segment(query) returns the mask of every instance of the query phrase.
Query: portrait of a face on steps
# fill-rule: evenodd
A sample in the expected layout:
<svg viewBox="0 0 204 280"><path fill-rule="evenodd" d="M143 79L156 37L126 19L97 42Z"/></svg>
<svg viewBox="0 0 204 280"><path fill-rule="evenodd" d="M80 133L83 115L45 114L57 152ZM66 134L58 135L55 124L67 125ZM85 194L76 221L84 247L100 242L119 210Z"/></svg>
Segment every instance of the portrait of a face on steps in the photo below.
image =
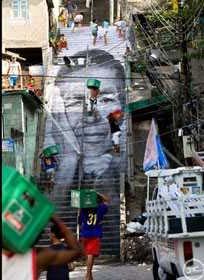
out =
<svg viewBox="0 0 204 280"><path fill-rule="evenodd" d="M77 150L79 151L82 133L83 113L83 100L85 93L87 94L89 90L86 87L87 79L82 77L98 77L101 82L100 95L98 98L97 106L100 117L96 119L84 118L83 157L83 168L85 176L91 176L97 178L110 176L110 173L118 174L123 157L114 157L110 152L112 144L111 139L110 126L107 117L110 112L119 107L124 108L125 102L125 78L124 69L120 62L107 52L99 49L89 50L88 54L90 63L86 72L84 66L77 66L69 68L65 65L60 66L54 84L48 86L47 91L52 91L52 94L49 94L48 103L51 113L51 117L47 116L44 146L57 143L61 145L60 166L55 179L56 183L62 183L70 185L77 171L79 157ZM123 120L122 128L121 143L125 142L125 120ZM86 56L87 51L82 51L75 54L76 57ZM121 154L125 153L125 143L122 147ZM60 125L56 127L56 122Z"/></svg>

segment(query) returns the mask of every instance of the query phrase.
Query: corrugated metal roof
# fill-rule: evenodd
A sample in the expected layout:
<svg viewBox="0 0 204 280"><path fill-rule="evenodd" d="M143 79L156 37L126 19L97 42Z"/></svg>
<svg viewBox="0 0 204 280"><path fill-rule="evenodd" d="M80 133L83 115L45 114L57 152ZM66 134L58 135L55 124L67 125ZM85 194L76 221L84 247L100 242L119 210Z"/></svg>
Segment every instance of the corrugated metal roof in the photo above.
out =
<svg viewBox="0 0 204 280"><path fill-rule="evenodd" d="M43 103L35 94L33 91L26 89L20 89L18 90L2 90L2 96L13 95L21 95L27 99L31 102L37 107L42 107Z"/></svg>
<svg viewBox="0 0 204 280"><path fill-rule="evenodd" d="M156 105L163 103L168 102L167 98L164 96L157 96L149 99L144 99L134 102L128 104L126 108L126 111L130 113L135 111L147 108L151 106Z"/></svg>

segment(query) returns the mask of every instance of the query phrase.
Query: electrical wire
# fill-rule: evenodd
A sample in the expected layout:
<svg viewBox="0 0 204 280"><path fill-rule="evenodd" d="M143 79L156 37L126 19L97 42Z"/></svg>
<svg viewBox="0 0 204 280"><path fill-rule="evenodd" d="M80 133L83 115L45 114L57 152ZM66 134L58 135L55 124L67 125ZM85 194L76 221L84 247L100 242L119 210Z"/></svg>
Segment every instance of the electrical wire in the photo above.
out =
<svg viewBox="0 0 204 280"><path fill-rule="evenodd" d="M196 121L194 122L190 123L192 124L185 125L181 127L170 130L159 134L156 134L161 137L167 135L169 135L179 130L179 129L190 128L195 124L197 125L199 123ZM135 144L144 143L148 140L146 139L144 140L138 140L131 142L125 144L131 145ZM89 152L87 151L93 152L93 149L86 149L85 153L86 152ZM70 152L66 154L76 154L76 152L73 152L70 151ZM42 135L45 136L46 138L46 135ZM86 142L85 142L86 144L88 143ZM104 153L106 153L105 151ZM93 146L93 143L92 144ZM64 156L64 153L63 154Z"/></svg>
<svg viewBox="0 0 204 280"><path fill-rule="evenodd" d="M70 79L90 79L88 78L98 79L119 80L141 80L141 78L133 77L135 78L128 77L128 78L124 76L122 77L117 77L103 76L75 76L57 75L39 75L21 74L23 75L19 75L19 77L30 77L30 76L38 78L54 78ZM14 91L18 91L25 90L28 88L20 89L18 88L19 89L13 90L5 89L1 89L5 92ZM162 80L169 80L169 78L159 78ZM5 74L1 74L1 76L6 77L8 76ZM200 82L203 83L204 83L204 82ZM113 63L112 65L114 65Z"/></svg>
<svg viewBox="0 0 204 280"><path fill-rule="evenodd" d="M102 80L102 78L107 79L107 78L111 79L113 78L107 77L101 77ZM113 77L115 78L113 79L121 79L120 77L118 78ZM74 77L72 76L69 78L71 79ZM106 63L110 62L108 61L104 62ZM47 76L42 76L45 77L49 77ZM57 78L60 76L56 76ZM88 77L84 77L82 78L86 78ZM126 79L126 78L122 78L122 79ZM127 79L131 79L129 78L127 78ZM80 77L75 77L78 78ZM98 76L97 78L99 78ZM122 43L123 43L123 42L122 41ZM102 62L102 64L103 64L103 63ZM98 67L98 64L97 65ZM99 65L100 65L100 64L99 63ZM52 75L52 77L53 77L53 76ZM135 78L134 77L134 79L135 79ZM94 124L94 126L95 126L95 125Z"/></svg>
<svg viewBox="0 0 204 280"><path fill-rule="evenodd" d="M152 46L152 45L150 41L152 41L155 46L155 42L153 40L148 34L139 21L139 18L138 20L139 24L141 28L143 31L144 36L147 38L148 43L151 48ZM172 96L170 96L165 92L164 91L161 87L161 86L157 84L157 85L162 93L164 95L168 98L171 103L173 102L172 100ZM169 86L167 83L167 87L169 88ZM159 62L160 66L161 66L161 65Z"/></svg>
<svg viewBox="0 0 204 280"><path fill-rule="evenodd" d="M197 18L196 14L198 13L198 17L199 16L203 9L204 5L204 1L202 0L201 1L200 6L198 6L198 7L194 14L189 18L185 24L185 25L188 30L188 24L190 27L193 23L194 25L195 17Z"/></svg>
<svg viewBox="0 0 204 280"><path fill-rule="evenodd" d="M145 35L146 33L146 37L148 36L151 40L151 42L152 40L154 45L155 43L154 42L147 32L146 32L140 23L139 21L139 23L140 25L143 30L143 34ZM163 49L163 52L160 47L160 51L161 50L166 57L168 61L171 65L172 67L173 65L170 61L168 57L168 55L165 51L165 54ZM169 84L167 82L167 89L168 87L169 88L169 90L171 90L171 87L170 89L169 87ZM148 37L147 39L150 46L151 48L152 46L150 42L149 43ZM161 88L160 86L160 90L161 92ZM168 97L171 98L172 100L172 97ZM161 65L159 62L160 66L161 66ZM164 91L163 93L165 94ZM151 28L152 30L152 27Z"/></svg>
<svg viewBox="0 0 204 280"><path fill-rule="evenodd" d="M186 33L190 33L191 30L193 26L195 21L197 21L197 20L200 16L201 12L202 13L204 6L204 1L199 11L198 10L198 14L191 24L191 25L188 26L185 31ZM190 36L190 34L187 35Z"/></svg>
<svg viewBox="0 0 204 280"><path fill-rule="evenodd" d="M169 65L173 65L170 61L168 57L168 54L164 52L163 48L162 48L157 40L156 39L154 43L154 41L145 29L141 24L139 20L139 19L138 17L138 22L148 43L150 48L154 48L152 47L158 48L159 45L161 51L166 58L169 63ZM152 29L151 30L154 34L154 31L151 25L148 22L148 26Z"/></svg>
<svg viewBox="0 0 204 280"><path fill-rule="evenodd" d="M53 130L50 132L49 132L42 134L38 134L38 136L44 136L56 134L58 135L62 132L74 131L72 130L74 129L64 129L60 130ZM169 105L168 105L166 106L165 106L161 109L147 112L147 113L140 114L139 117L141 117L152 114L152 113L156 113L161 112L167 110L169 110ZM98 123L91 124L91 125L89 124L82 126L75 127L75 129L79 129L92 127L96 127L103 126L104 128L105 122L106 124L105 119L103 123L96 124ZM35 135L35 134L27 134L26 137L36 136ZM124 121L130 119L131 117L121 119ZM193 116L196 117L196 120L203 121L202 119L198 119L197 116ZM65 113L64 111L63 113ZM77 136L79 136L78 134ZM20 136L19 138L21 138Z"/></svg>
<svg viewBox="0 0 204 280"><path fill-rule="evenodd" d="M165 19L162 15L155 12L156 9L158 11L156 7L154 6L153 2L149 4L151 5L149 6L155 16L157 17L160 22L170 33L174 35L174 32L171 31L175 29L175 28L172 24L172 27ZM160 18L164 19L163 20L163 22L162 21ZM154 9L152 7L153 5ZM164 22L164 25L163 23Z"/></svg>
<svg viewBox="0 0 204 280"><path fill-rule="evenodd" d="M87 124L82 127L82 126L75 127L75 129L79 129L93 127L101 127L99 126L105 127L103 126L107 123L105 118L103 123L99 123ZM41 134L38 134L38 136L43 136L55 134L60 134L60 132L65 132L72 131L74 130L70 128L68 129L57 130L53 130L50 132L45 133ZM161 111L167 110L169 109L169 105L167 106L166 106L162 109L158 110L150 111L146 113L140 114L140 117L154 113L163 112ZM31 134L30 132L30 134L26 134L26 136L30 137L35 136L35 133ZM127 120L131 118L131 116L130 116L126 118L121 119L124 121ZM8 113L4 113L4 115L11 115ZM65 112L61 112L64 114L65 114ZM21 137L22 136L18 137L21 138ZM55 112L54 114L56 114ZM59 114L61 114L60 112Z"/></svg>
<svg viewBox="0 0 204 280"><path fill-rule="evenodd" d="M155 1L152 1L152 4L150 1L150 5L153 5L156 9L154 10L164 12L168 11L161 5L161 4L159 0L157 0L157 4ZM175 19L172 15L169 15L169 19L172 21L176 20Z"/></svg>
<svg viewBox="0 0 204 280"><path fill-rule="evenodd" d="M147 30L146 32L143 27L143 30L153 43L154 46L157 47L157 44L159 46L162 53L163 53L164 57L166 57L167 61L171 67L172 65L173 67L173 63L169 60L169 57L167 53L163 47L157 39L156 37L155 39L155 43L149 34L148 35ZM147 21L148 25L148 26L151 30L154 35L155 33L155 32L153 28L149 22L150 21ZM142 27L141 23L139 21L140 26ZM151 43L150 46L151 48ZM155 38L155 35L154 36Z"/></svg>

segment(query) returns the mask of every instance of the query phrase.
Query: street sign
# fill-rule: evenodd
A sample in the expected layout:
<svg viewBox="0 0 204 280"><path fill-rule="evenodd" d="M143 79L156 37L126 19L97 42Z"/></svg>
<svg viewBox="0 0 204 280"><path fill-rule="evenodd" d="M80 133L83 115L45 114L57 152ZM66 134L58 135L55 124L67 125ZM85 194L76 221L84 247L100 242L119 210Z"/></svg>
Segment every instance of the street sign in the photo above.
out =
<svg viewBox="0 0 204 280"><path fill-rule="evenodd" d="M2 142L2 152L14 152L14 140L10 139L3 139Z"/></svg>

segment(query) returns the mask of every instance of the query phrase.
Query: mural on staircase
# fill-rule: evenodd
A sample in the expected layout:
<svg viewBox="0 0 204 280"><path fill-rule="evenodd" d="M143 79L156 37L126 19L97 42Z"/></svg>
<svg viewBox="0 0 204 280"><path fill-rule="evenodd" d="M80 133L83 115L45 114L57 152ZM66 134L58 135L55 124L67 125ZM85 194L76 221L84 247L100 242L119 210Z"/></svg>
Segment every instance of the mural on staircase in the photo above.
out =
<svg viewBox="0 0 204 280"><path fill-rule="evenodd" d="M57 78L54 83L47 88L49 92L49 105L52 117L47 117L46 136L44 146L59 143L61 148L61 154L60 167L57 176L62 183L71 184L76 170L79 157L83 118L83 99L86 89L86 79L75 77L100 77L101 82L101 93L98 99L98 108L101 117L97 120L94 120L90 117L85 117L84 130L84 139L83 143L84 154L83 167L85 175L92 175L95 177L99 177L111 171L110 166L115 159L120 165L120 157L114 157L110 152L112 148L110 126L107 117L110 112L115 108L124 107L124 91L125 87L124 80L124 70L119 61L115 61L112 56L104 51L98 50L90 50L89 55L91 62L86 73L84 67L77 67L72 70L66 67L65 65L60 67ZM84 55L87 52L79 52L76 56ZM53 117L57 124L53 122ZM64 133L68 137L64 138ZM67 76L74 78L66 78Z"/></svg>
<svg viewBox="0 0 204 280"><path fill-rule="evenodd" d="M121 150L119 155L112 154L112 147L110 127L107 116L112 111L117 108L122 108L124 111L125 101L125 79L124 67L118 59L119 55L118 51L115 60L115 55L110 52L97 48L91 49L91 41L88 52L89 64L87 68L80 65L69 67L65 65L51 65L49 71L49 76L56 76L56 78L49 79L49 83L46 89L45 99L47 100L47 108L49 112L47 115L45 132L44 147L55 144L60 144L60 165L55 177L54 198L59 194L59 190L63 188L70 190L77 176L81 138L83 133L83 162L84 180L88 182L92 181L97 190L105 192L111 196L112 201L108 219L115 225L115 236L111 236L113 231L110 232L110 224L105 231L104 235L106 239L113 240L116 247L116 252L119 252L120 245L119 241L120 207L120 194L119 173L125 162L125 156L126 120L124 119L121 124L121 135L120 139L121 145ZM100 93L97 106L100 117L96 119L88 116L84 117L83 112L83 99L88 90L86 86L87 79L93 77L101 81ZM82 49L78 46L75 53L69 50L72 56L80 57L87 56L87 52L86 48ZM120 61L125 51L125 43L122 42L123 47L120 51ZM115 45L120 44L121 49L121 42L117 42L115 33ZM114 45L108 47L113 49Z"/></svg>

